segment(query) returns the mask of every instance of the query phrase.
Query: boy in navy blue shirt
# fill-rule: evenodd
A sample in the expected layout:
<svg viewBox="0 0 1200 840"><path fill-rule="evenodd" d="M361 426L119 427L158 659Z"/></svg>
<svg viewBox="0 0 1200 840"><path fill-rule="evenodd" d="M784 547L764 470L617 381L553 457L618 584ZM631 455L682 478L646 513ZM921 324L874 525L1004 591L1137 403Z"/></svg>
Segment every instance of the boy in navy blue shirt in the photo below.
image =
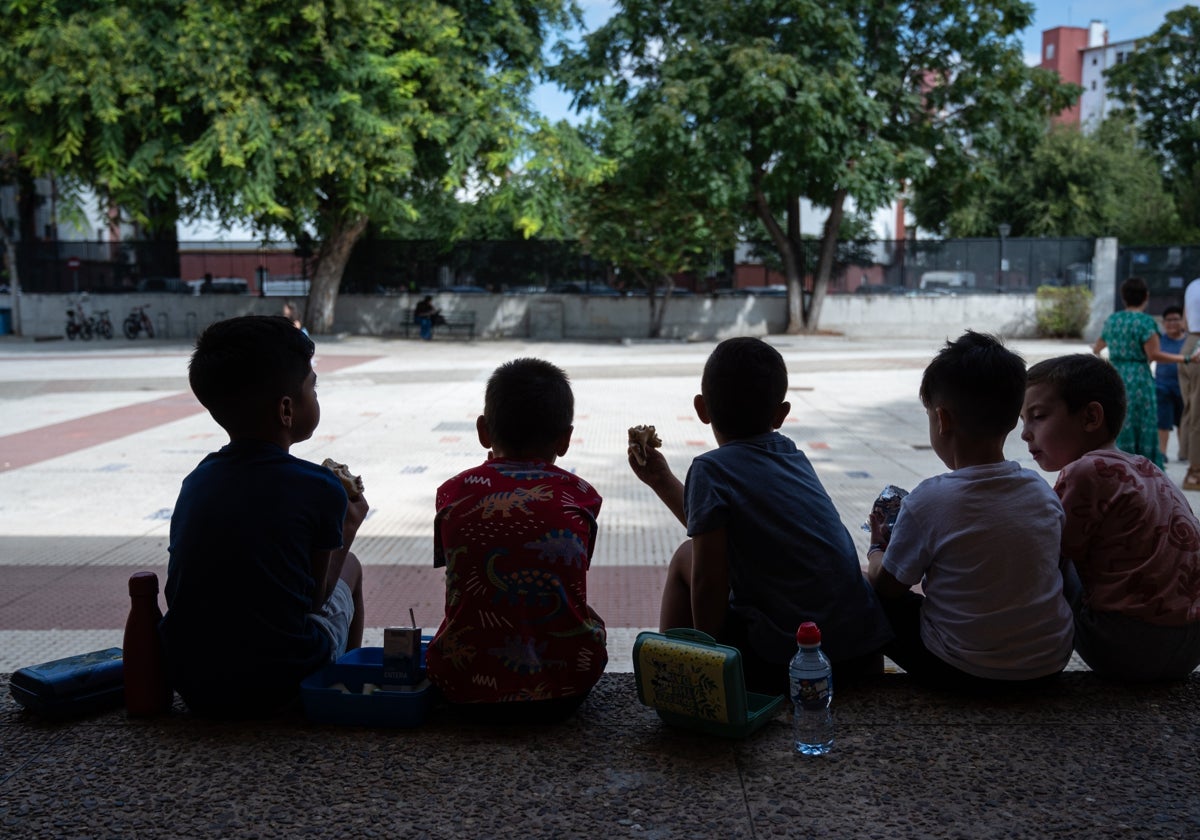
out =
<svg viewBox="0 0 1200 840"><path fill-rule="evenodd" d="M786 364L776 349L757 338L732 338L718 344L707 361L694 407L700 421L711 425L719 448L695 458L683 484L676 478L660 451L645 446L643 466L631 451L630 464L638 478L650 487L686 527L691 539L679 547L671 561L661 602L660 630L691 626L741 650L747 687L751 691L774 694L787 693L787 664L796 651L795 632L803 621L815 621L822 629L822 647L833 663L835 679L882 672L882 648L893 636L881 607L862 573L854 543L806 456L791 439L777 432L789 413Z"/></svg>
<svg viewBox="0 0 1200 840"><path fill-rule="evenodd" d="M350 500L341 481L329 469L288 455L290 445L309 439L320 421L311 339L284 317L245 316L215 323L200 335L189 366L189 381L196 396L229 435L229 444L206 457L184 481L171 519L168 574L165 589L168 610L161 627L172 685L195 714L226 717L268 715L298 698L300 680L346 651L360 646L363 628L361 566L349 548L369 506L359 492Z"/></svg>

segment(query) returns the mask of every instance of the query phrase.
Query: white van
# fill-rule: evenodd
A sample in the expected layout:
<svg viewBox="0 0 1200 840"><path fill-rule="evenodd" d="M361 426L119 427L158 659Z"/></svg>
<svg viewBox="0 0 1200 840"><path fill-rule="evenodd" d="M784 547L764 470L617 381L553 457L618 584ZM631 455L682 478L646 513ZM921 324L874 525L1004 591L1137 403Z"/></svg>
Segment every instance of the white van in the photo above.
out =
<svg viewBox="0 0 1200 840"><path fill-rule="evenodd" d="M973 272L957 271L930 271L921 275L920 282L920 289L953 289L974 288L976 284L976 277Z"/></svg>

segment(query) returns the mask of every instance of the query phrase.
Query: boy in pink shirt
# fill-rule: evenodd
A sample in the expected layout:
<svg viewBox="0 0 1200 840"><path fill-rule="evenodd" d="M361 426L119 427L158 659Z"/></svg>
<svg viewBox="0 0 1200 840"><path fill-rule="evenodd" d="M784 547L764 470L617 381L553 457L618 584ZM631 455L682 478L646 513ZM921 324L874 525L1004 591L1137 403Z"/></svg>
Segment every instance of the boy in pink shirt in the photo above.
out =
<svg viewBox="0 0 1200 840"><path fill-rule="evenodd" d="M1114 443L1125 416L1126 400L1123 383L1112 365L1091 355L1078 354L1043 361L1029 369L1021 435L1035 461L1044 470L1061 470L1055 488L1067 513L1062 538L1065 591L1075 614L1075 649L1097 674L1116 679L1142 681L1186 678L1200 663L1200 524L1183 494L1159 468L1145 458L1119 451Z"/></svg>

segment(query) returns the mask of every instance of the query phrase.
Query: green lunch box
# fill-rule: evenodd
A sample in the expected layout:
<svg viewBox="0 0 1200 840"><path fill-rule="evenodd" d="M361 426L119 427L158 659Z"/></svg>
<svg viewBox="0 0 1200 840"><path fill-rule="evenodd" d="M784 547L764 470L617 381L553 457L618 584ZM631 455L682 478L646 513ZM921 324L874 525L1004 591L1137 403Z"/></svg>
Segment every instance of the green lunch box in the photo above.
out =
<svg viewBox="0 0 1200 840"><path fill-rule="evenodd" d="M779 712L785 699L783 695L765 695L747 692L745 688L740 651L733 647L720 644L703 632L690 629L672 629L664 633L645 631L638 634L633 649L633 659L638 698L643 704L654 708L666 724L731 738L745 737L760 728Z"/></svg>

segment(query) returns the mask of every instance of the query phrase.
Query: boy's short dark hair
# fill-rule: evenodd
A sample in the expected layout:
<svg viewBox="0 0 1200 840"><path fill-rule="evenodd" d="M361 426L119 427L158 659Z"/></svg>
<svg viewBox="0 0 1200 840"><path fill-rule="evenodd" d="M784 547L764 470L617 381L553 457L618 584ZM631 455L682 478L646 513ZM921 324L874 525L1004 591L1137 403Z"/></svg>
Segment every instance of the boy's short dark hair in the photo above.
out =
<svg viewBox="0 0 1200 840"><path fill-rule="evenodd" d="M773 346L757 338L737 337L720 342L710 354L703 371L701 389L711 424L726 438L743 439L772 431L775 414L786 396L788 384L787 368L782 356Z"/></svg>
<svg viewBox="0 0 1200 840"><path fill-rule="evenodd" d="M261 419L257 414L274 406L282 396L298 396L310 371L315 347L311 339L285 317L248 315L217 322L206 328L198 338L189 365L189 384L198 399L225 430L240 429L257 423Z"/></svg>
<svg viewBox="0 0 1200 840"><path fill-rule="evenodd" d="M1093 401L1100 404L1104 412L1106 428L1112 440L1117 437L1124 421L1127 409L1127 398L1124 384L1119 374L1111 364L1091 354L1073 354L1041 361L1028 370L1028 385L1049 385L1064 402L1069 412L1076 413Z"/></svg>
<svg viewBox="0 0 1200 840"><path fill-rule="evenodd" d="M1136 276L1131 276L1124 281L1120 288L1120 292L1122 300L1127 306L1139 306L1148 298L1148 286L1143 278Z"/></svg>
<svg viewBox="0 0 1200 840"><path fill-rule="evenodd" d="M508 362L497 368L488 380L485 393L484 421L494 445L512 454L538 454L548 449L571 428L573 421L573 394L566 372L551 363L535 358L520 358Z"/></svg>
<svg viewBox="0 0 1200 840"><path fill-rule="evenodd" d="M1172 304L1164 308L1162 315L1164 319L1170 315L1178 315L1182 317L1184 313L1183 309L1180 305Z"/></svg>
<svg viewBox="0 0 1200 840"><path fill-rule="evenodd" d="M1024 399L1026 384L1025 364L1021 356L1009 350L995 337L969 330L958 339L945 345L924 371L919 394L925 406L943 405L951 411L957 423L967 435L978 437L1006 436L1016 425Z"/></svg>

